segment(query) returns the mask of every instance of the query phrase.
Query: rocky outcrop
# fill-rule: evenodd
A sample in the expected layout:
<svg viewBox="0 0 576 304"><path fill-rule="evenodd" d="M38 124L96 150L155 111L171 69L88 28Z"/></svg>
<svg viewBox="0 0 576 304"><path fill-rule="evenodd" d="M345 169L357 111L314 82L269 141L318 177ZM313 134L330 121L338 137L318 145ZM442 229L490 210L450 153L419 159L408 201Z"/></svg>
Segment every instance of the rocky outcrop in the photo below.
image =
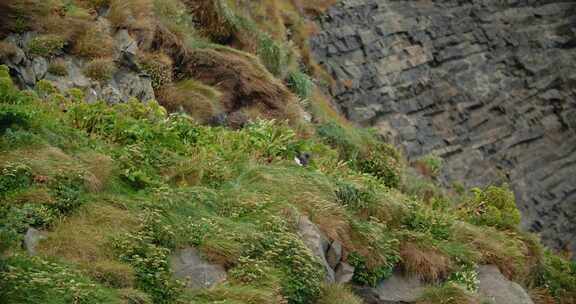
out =
<svg viewBox="0 0 576 304"><path fill-rule="evenodd" d="M227 274L224 268L220 265L211 264L203 259L196 248L188 247L177 251L171 258L171 268L176 279L185 280L187 288L191 289L208 288L226 280L227 278Z"/></svg>
<svg viewBox="0 0 576 304"><path fill-rule="evenodd" d="M408 277L398 274L394 274L392 277L382 282L375 288L366 287L356 288L356 292L364 299L366 304L391 304L414 303L420 298L427 287L427 285L421 282L415 277Z"/></svg>
<svg viewBox="0 0 576 304"><path fill-rule="evenodd" d="M472 1L342 0L320 19L322 30L312 41L316 56L338 82L330 91L343 112L352 120L362 125L376 126L381 132L402 146L411 160L433 152L446 159L441 178L445 183L462 182L467 186L478 186L508 180L515 191L522 214L524 228L540 233L547 246L576 250L576 191L576 61L576 2L558 0Z"/></svg>
<svg viewBox="0 0 576 304"><path fill-rule="evenodd" d="M336 240L330 241L312 221L306 216L300 216L298 223L298 233L308 248L314 255L318 261L322 264L325 270L325 281L328 283L347 283L351 281L354 275L355 268L344 261L343 257L344 253L342 244Z"/></svg>
<svg viewBox="0 0 576 304"><path fill-rule="evenodd" d="M481 297L490 303L497 304L533 304L533 302L525 290L519 285L506 279L496 266L490 265L486 265L484 266L480 266L478 271L479 285L479 293Z"/></svg>
<svg viewBox="0 0 576 304"><path fill-rule="evenodd" d="M23 239L23 244L26 250L29 255L34 256L37 254L36 249L40 241L46 239L46 235L40 231L37 230L33 228L28 228L28 229Z"/></svg>
<svg viewBox="0 0 576 304"><path fill-rule="evenodd" d="M48 58L30 54L28 47L29 43L37 35L34 33L14 34L6 38L5 42L14 48L13 53L5 58L0 58L0 64L6 64L10 69L11 73L19 86L26 89L33 89L39 80L47 80L54 84L61 92L66 92L70 89L74 88L82 90L90 103L98 100L102 100L112 104L127 101L131 98L136 98L142 101L148 101L155 98L152 82L149 76L141 71L133 61L138 50L137 44L126 30L121 30L116 33L115 42L116 49L114 61L117 68L110 79L100 80L93 80L86 76L84 72L85 67L89 64L88 60L64 53ZM55 61L65 69L58 73L51 72L49 68Z"/></svg>

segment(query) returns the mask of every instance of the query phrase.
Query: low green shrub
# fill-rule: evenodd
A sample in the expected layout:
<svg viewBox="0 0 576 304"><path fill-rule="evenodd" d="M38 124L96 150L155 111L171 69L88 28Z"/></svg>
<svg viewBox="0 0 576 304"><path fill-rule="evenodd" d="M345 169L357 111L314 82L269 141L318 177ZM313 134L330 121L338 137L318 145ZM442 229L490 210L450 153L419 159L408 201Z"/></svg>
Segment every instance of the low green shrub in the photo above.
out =
<svg viewBox="0 0 576 304"><path fill-rule="evenodd" d="M317 126L317 134L325 143L338 150L340 155L341 159L346 161L355 160L358 156L361 150L359 146L356 142L345 129L334 122L328 122Z"/></svg>
<svg viewBox="0 0 576 304"><path fill-rule="evenodd" d="M63 49L66 44L66 40L62 37L57 35L44 35L33 38L28 45L28 50L30 54L38 56L47 57L55 55L59 53Z"/></svg>
<svg viewBox="0 0 576 304"><path fill-rule="evenodd" d="M378 283L392 276L394 269L394 265L385 265L369 268L366 262L366 259L355 252L352 252L348 257L348 263L355 268L353 279L355 283L362 285L375 287Z"/></svg>
<svg viewBox="0 0 576 304"><path fill-rule="evenodd" d="M32 172L30 167L24 164L18 163L12 163L3 166L0 170L0 197L4 197L10 193L17 190L30 186L32 182Z"/></svg>
<svg viewBox="0 0 576 304"><path fill-rule="evenodd" d="M306 101L313 95L314 84L311 78L307 74L297 71L298 72L293 72L288 75L287 82L288 86L301 100Z"/></svg>
<svg viewBox="0 0 576 304"><path fill-rule="evenodd" d="M181 294L183 285L173 280L171 276L168 259L170 251L169 249L153 244L151 239L144 232L140 232L133 234L127 234L113 240L112 245L120 260L133 266L136 272L136 287L144 291L150 295L155 303L173 303Z"/></svg>
<svg viewBox="0 0 576 304"><path fill-rule="evenodd" d="M401 166L399 153L395 148L388 144L382 143L378 143L369 148L367 152L361 154L358 160L358 167L361 172L370 174L378 178L387 186L392 188L396 188L400 185L402 168Z"/></svg>
<svg viewBox="0 0 576 304"><path fill-rule="evenodd" d="M103 287L94 283L77 271L64 265L40 259L41 258L17 255L13 255L5 260L7 272L0 272L0 298L7 303L41 303L54 304L77 303L93 304L102 303L115 303L120 304L120 300L114 291Z"/></svg>
<svg viewBox="0 0 576 304"><path fill-rule="evenodd" d="M492 226L501 229L514 229L520 224L520 213L516 206L514 194L507 186L500 187L494 186L490 186L484 189L474 188L472 191L474 196L459 207L459 214L466 220L476 225L483 225Z"/></svg>
<svg viewBox="0 0 576 304"><path fill-rule="evenodd" d="M145 53L140 55L138 59L141 66L144 71L148 73L152 80L152 85L155 90L158 90L165 86L173 82L172 67L172 60L168 56L163 53Z"/></svg>

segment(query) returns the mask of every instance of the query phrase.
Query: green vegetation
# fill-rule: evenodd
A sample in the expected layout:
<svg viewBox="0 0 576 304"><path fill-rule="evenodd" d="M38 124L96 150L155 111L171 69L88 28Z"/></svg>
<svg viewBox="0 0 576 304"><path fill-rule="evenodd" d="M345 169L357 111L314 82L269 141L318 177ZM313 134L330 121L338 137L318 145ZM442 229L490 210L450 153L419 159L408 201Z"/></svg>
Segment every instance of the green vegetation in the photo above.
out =
<svg viewBox="0 0 576 304"><path fill-rule="evenodd" d="M42 56L46 57L55 55L62 50L66 43L65 39L60 36L56 35L45 35L34 38L29 42L28 47L30 54L38 56Z"/></svg>
<svg viewBox="0 0 576 304"><path fill-rule="evenodd" d="M94 80L101 81L106 81L111 79L116 71L116 67L113 61L106 59L94 59L88 63L84 69L84 74L88 77Z"/></svg>
<svg viewBox="0 0 576 304"><path fill-rule="evenodd" d="M20 91L12 84L8 68L0 65L0 299L13 303L320 303L361 303L345 285L323 285L324 269L298 235L298 218L306 215L328 238L342 243L345 261L356 267L353 282L373 286L400 270L435 285L427 291L419 303L476 303L473 294L478 288L476 265L496 264L506 276L559 303L576 299L576 265L543 249L538 240L518 231L519 215L510 189L495 186L452 194L442 189L432 178L422 178L408 170L401 154L372 131L351 126L336 112L314 83L329 83L310 56L306 38L314 29L303 12L319 12L331 5L333 0L266 0L244 1L117 0L23 1L9 0L7 7L16 11L5 19L11 31L35 30L41 34L27 45L32 55L52 57L64 51L89 59L83 73L95 80L108 81L114 74L112 31L127 28L140 47L137 64L150 76L159 102L131 100L123 104L85 103L81 89L59 92L51 82L39 80L34 91ZM190 291L172 277L169 267L172 252L193 245L208 261L225 266L229 280L209 289ZM39 257L27 257L20 245L29 227L44 230L49 236L37 246ZM222 113L246 115L236 130L203 125ZM423 175L434 178L441 170L442 160L431 155L419 161ZM91 11L108 6L112 30L95 24ZM301 152L309 152L313 157L307 167L297 166L292 159ZM65 75L66 66L55 58L48 69L53 75ZM15 47L0 42L0 57L14 56ZM301 107L311 111L316 125L301 122Z"/></svg>

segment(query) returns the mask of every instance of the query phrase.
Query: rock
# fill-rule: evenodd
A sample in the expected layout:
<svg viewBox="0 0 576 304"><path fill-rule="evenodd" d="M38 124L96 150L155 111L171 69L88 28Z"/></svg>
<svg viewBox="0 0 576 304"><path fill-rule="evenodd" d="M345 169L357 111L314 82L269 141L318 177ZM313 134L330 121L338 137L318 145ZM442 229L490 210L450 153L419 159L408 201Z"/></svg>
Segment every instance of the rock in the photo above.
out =
<svg viewBox="0 0 576 304"><path fill-rule="evenodd" d="M122 69L116 73L115 77L116 83L116 87L121 97L120 98L123 102L127 102L130 97L134 97L138 99L143 102L146 102L155 99L154 91L152 86L152 82L150 78L146 76L141 76L134 73L126 69Z"/></svg>
<svg viewBox="0 0 576 304"><path fill-rule="evenodd" d="M48 63L46 59L42 57L35 57L32 61L32 69L35 75L35 79L39 80L44 78L48 70Z"/></svg>
<svg viewBox="0 0 576 304"><path fill-rule="evenodd" d="M320 263L324 266L326 272L326 276L325 280L330 283L335 282L334 271L329 265L326 259L325 253L328 248L330 243L327 239L321 232L317 226L309 220L309 218L305 216L300 216L298 226L298 231L303 240L306 245L312 252L316 257Z"/></svg>
<svg viewBox="0 0 576 304"><path fill-rule="evenodd" d="M100 93L102 99L109 104L117 104L121 102L122 100L122 96L118 88L110 84L108 84L102 89L101 94Z"/></svg>
<svg viewBox="0 0 576 304"><path fill-rule="evenodd" d="M171 267L173 275L176 279L186 280L187 284L187 288L193 289L208 288L213 286L226 280L227 276L225 269L219 265L210 264L201 257L197 249L189 247L177 251L171 258Z"/></svg>
<svg viewBox="0 0 576 304"><path fill-rule="evenodd" d="M520 285L505 278L499 270L497 266L489 265L487 266L480 266L478 271L479 275L479 289L478 293L485 299L494 304L533 304L533 302L528 294Z"/></svg>
<svg viewBox="0 0 576 304"><path fill-rule="evenodd" d="M131 55L136 56L138 52L138 45L136 41L130 36L129 32L125 29L120 29L116 34L114 38L116 43L115 44L116 47L119 52L123 52Z"/></svg>
<svg viewBox="0 0 576 304"><path fill-rule="evenodd" d="M395 304L414 303L422 294L426 287L424 283L420 282L416 277L406 277L399 274L394 274L393 276L379 284L376 288L364 287L356 287L356 293L363 298L367 304Z"/></svg>
<svg viewBox="0 0 576 304"><path fill-rule="evenodd" d="M27 251L29 255L33 256L36 255L36 247L41 240L46 239L46 236L41 232L33 228L28 228L28 229L24 237L24 246Z"/></svg>
<svg viewBox="0 0 576 304"><path fill-rule="evenodd" d="M326 256L327 261L331 268L335 269L338 265L340 262L342 258L342 245L339 241L335 240L336 241L333 241L328 250Z"/></svg>
<svg viewBox="0 0 576 304"><path fill-rule="evenodd" d="M353 278L354 274L355 268L347 263L343 262L340 262L335 269L335 279L336 283L340 283L343 284L351 282Z"/></svg>
<svg viewBox="0 0 576 304"><path fill-rule="evenodd" d="M382 130L393 138L389 140L400 145L409 159L414 160L431 153L437 153L446 160L439 178L446 186L458 181L466 187L484 186L498 183L503 177L512 187L517 197L517 204L523 216L523 228L539 233L546 246L576 252L576 203L576 154L574 150L576 146L576 97L573 84L576 79L576 61L572 58L576 50L576 31L565 28L565 24L573 24L575 1L552 0L511 1L488 0L476 1L349 0L334 4L319 21L321 30L310 42L315 57L336 81L330 89L334 101L348 118L363 126L388 126ZM397 124L396 117L403 117L406 123Z"/></svg>

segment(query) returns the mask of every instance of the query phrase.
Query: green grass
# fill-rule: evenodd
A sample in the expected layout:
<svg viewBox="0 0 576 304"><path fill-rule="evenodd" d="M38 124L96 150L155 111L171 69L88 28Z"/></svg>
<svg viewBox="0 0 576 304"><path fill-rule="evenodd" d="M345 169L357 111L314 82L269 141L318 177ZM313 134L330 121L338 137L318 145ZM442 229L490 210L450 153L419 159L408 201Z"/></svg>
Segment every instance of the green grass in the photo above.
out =
<svg viewBox="0 0 576 304"><path fill-rule="evenodd" d="M510 208L510 197L505 187L479 190L461 204L433 203L447 199L442 191L433 192L428 200L418 191L403 193L406 187L394 184L385 172L394 172L394 177L402 181L402 170L387 171L388 160L401 163L401 155L365 131L355 131L332 125L323 126L318 135L303 139L286 123L271 121L255 121L238 130L199 125L185 114L170 115L156 102L141 103L135 100L119 105L88 104L81 101L81 94L72 92L64 96L58 92L38 87L39 93L20 91L13 86L5 68L0 68L0 110L3 128L0 137L0 227L3 275L12 279L2 281L2 295L16 303L44 302L57 304L72 298L85 303L141 303L210 302L247 303L327 303L335 297L357 304L357 299L346 290L323 285L323 269L297 235L297 218L306 214L328 237L343 243L347 261L357 267L355 282L373 286L399 268L429 280L446 279L468 290L475 289L475 279L469 270L478 264L497 264L506 275L519 280L530 275L536 288L549 288L549 293L560 298L574 293L574 266L558 256L537 254L538 242L527 238L515 229L515 209ZM208 260L226 266L229 281L212 289L189 293L171 277L168 265L171 252L185 246L196 246ZM46 230L49 237L38 246L40 257L30 259L24 256L19 244L28 226ZM499 210L498 218L472 217L469 211L479 199ZM310 151L314 157L308 167L297 166L292 160L299 151ZM451 289L430 292L429 298L452 293Z"/></svg>

